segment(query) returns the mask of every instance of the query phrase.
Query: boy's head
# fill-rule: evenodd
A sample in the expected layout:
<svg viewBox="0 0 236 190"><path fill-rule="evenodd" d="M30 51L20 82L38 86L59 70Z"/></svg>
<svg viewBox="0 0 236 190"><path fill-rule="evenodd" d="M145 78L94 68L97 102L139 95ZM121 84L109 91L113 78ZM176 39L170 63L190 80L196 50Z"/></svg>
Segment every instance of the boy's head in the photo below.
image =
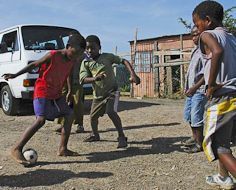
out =
<svg viewBox="0 0 236 190"><path fill-rule="evenodd" d="M202 2L198 5L197 5L193 11L192 15L194 24L196 25L200 33L206 30L213 29L219 26L222 26L222 22L224 14L224 10L222 5L219 3L215 1L209 0L207 0Z"/></svg>
<svg viewBox="0 0 236 190"><path fill-rule="evenodd" d="M86 51L89 57L94 58L98 56L101 49L101 45L100 40L96 35L89 35L86 39Z"/></svg>
<svg viewBox="0 0 236 190"><path fill-rule="evenodd" d="M86 47L86 42L83 36L78 32L79 33L72 33L69 37L66 48L67 51L67 55L69 59L74 59L78 57L79 56L83 55L83 53Z"/></svg>
<svg viewBox="0 0 236 190"><path fill-rule="evenodd" d="M198 44L200 33L197 27L196 28L195 24L191 30L192 39L195 45L199 45Z"/></svg>

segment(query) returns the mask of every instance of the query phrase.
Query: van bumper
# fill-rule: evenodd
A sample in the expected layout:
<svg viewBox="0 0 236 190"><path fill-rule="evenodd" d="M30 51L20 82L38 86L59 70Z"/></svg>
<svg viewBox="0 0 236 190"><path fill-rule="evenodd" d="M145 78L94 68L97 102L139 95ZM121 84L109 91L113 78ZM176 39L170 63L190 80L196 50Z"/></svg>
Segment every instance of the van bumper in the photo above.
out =
<svg viewBox="0 0 236 190"><path fill-rule="evenodd" d="M22 91L21 93L22 99L33 99L33 91Z"/></svg>

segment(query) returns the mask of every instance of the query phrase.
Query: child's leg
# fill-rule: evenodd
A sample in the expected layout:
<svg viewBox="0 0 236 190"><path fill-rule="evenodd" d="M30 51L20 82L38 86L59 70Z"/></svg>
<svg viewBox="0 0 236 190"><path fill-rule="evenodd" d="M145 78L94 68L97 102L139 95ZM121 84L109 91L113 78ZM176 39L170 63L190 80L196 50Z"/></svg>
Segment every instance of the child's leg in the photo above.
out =
<svg viewBox="0 0 236 190"><path fill-rule="evenodd" d="M94 116L92 117L90 117L90 122L92 130L93 135L97 136L98 134L99 136L98 129L98 117Z"/></svg>
<svg viewBox="0 0 236 190"><path fill-rule="evenodd" d="M64 123L61 133L61 140L60 142L58 155L61 156L74 156L78 155L78 154L72 151L68 150L67 146L70 134L73 121L73 114L69 114L71 115L66 115L64 118Z"/></svg>
<svg viewBox="0 0 236 190"><path fill-rule="evenodd" d="M63 126L61 132L61 139L59 147L58 155L61 156L73 156L78 155L78 154L67 149L67 146L71 130L73 119L73 111L68 105L65 99L65 97L61 97L51 102L51 112L55 112L50 114L51 118L55 118L57 117L64 116L64 121Z"/></svg>
<svg viewBox="0 0 236 190"><path fill-rule="evenodd" d="M105 111L105 105L106 105L105 101L101 101L97 100L94 99L92 103L90 115L90 123L92 128L92 132L94 136L99 136L98 129L98 119L99 117L104 115Z"/></svg>
<svg viewBox="0 0 236 190"><path fill-rule="evenodd" d="M201 146L202 146L203 138L203 126L199 126L201 127L192 127L192 130L194 135L193 135L196 142Z"/></svg>
<svg viewBox="0 0 236 190"><path fill-rule="evenodd" d="M38 130L43 126L45 122L45 118L42 116L38 116L36 120L33 124L33 125L27 128L22 135L20 139L15 145L12 149L11 152L12 157L19 163L25 165L29 164L30 163L26 161L22 153L23 148L25 145Z"/></svg>
<svg viewBox="0 0 236 190"><path fill-rule="evenodd" d="M232 153L226 153L222 154L218 154L219 158L219 171L222 176L228 176L228 172L230 172L235 179L236 177L236 160L234 156L233 157Z"/></svg>
<svg viewBox="0 0 236 190"><path fill-rule="evenodd" d="M83 122L84 110L83 93L83 87L78 87L78 90L77 90L75 95L73 99L74 101L74 108L75 122L73 123L80 125L78 126L83 126Z"/></svg>
<svg viewBox="0 0 236 190"><path fill-rule="evenodd" d="M119 137L123 137L125 136L123 130L121 120L118 114L117 115L117 110L116 110L118 105L114 105L119 103L115 101L117 100L116 99L112 97L113 98L108 99L106 106L106 113L107 113L109 117L112 121L116 128L118 132Z"/></svg>
<svg viewBox="0 0 236 190"><path fill-rule="evenodd" d="M204 115L205 105L207 101L207 100L204 94L200 93L195 93L192 98L191 105L191 125L195 141L199 144L198 145L202 146L203 136L203 128L204 122L203 124L204 119Z"/></svg>
<svg viewBox="0 0 236 190"><path fill-rule="evenodd" d="M112 111L108 112L107 113L109 117L112 121L116 128L118 132L118 144L117 148L126 148L128 146L127 141L127 139L124 134L122 126L121 120L118 114L116 113L118 112Z"/></svg>
<svg viewBox="0 0 236 190"><path fill-rule="evenodd" d="M92 134L88 137L84 139L84 142L91 142L100 141L100 137L98 131L98 117L97 117L95 113L95 115L93 114L91 115L90 113L90 119L92 130Z"/></svg>
<svg viewBox="0 0 236 190"><path fill-rule="evenodd" d="M232 153L232 152L230 149L230 144L232 133L233 125L233 121L232 119L227 122L225 122L224 126L222 126L218 131L217 130L213 136L213 143L212 141L213 148L217 155L219 160L219 171L222 176L227 176L229 171L236 179L236 160ZM230 117L231 119L230 114L233 114L233 112L230 112L228 118L226 117L222 119L221 122L225 121L223 119L224 119L227 121Z"/></svg>
<svg viewBox="0 0 236 190"><path fill-rule="evenodd" d="M123 130L121 120L119 116L116 112L111 112L107 113L109 117L112 121L118 132L119 137L121 137L125 136Z"/></svg>
<svg viewBox="0 0 236 190"><path fill-rule="evenodd" d="M55 128L55 132L60 133L61 133L62 127L63 129L64 117L60 117L56 119L57 124L61 124L60 125L56 130Z"/></svg>

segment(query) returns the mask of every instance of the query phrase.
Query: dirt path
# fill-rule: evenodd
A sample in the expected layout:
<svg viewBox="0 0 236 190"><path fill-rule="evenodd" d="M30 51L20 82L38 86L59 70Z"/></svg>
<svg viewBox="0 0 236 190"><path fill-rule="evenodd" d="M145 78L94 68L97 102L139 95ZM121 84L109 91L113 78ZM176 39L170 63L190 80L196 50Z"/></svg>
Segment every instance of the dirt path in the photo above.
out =
<svg viewBox="0 0 236 190"><path fill-rule="evenodd" d="M86 143L82 140L90 133L80 134L74 134L75 126L69 141L69 148L79 152L81 156L75 157L60 157L56 156L60 136L54 132L57 126L55 123L49 122L33 137L26 147L30 147L36 149L39 155L38 162L35 167L25 168L15 163L9 156L9 150L25 129L34 120L34 116L17 116L13 117L5 116L0 110L0 143L1 147L0 152L0 189L66 189L73 190L78 189L89 190L166 190L212 189L205 182L205 176L209 174L215 173L216 163L208 163L203 153L191 154L185 154L180 146L180 142L188 137L190 133L190 129L183 123L182 119L183 101L163 100L140 100L125 98L121 98L119 115L120 115L123 123L124 129L129 141L129 148L125 150L117 150L117 133L107 116L100 119L99 127L102 141L95 143ZM89 115L85 114L85 128L89 131Z"/></svg>

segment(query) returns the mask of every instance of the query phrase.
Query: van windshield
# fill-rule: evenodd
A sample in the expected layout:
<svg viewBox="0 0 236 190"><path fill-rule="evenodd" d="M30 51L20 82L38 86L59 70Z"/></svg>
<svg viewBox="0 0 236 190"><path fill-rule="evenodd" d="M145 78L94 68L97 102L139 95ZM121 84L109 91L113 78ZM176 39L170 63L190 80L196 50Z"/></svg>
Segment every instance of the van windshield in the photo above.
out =
<svg viewBox="0 0 236 190"><path fill-rule="evenodd" d="M79 31L77 31L73 29L60 27L48 26L23 26L22 29L22 35L23 39L24 47L27 50L54 50L63 49L65 48L70 34Z"/></svg>

